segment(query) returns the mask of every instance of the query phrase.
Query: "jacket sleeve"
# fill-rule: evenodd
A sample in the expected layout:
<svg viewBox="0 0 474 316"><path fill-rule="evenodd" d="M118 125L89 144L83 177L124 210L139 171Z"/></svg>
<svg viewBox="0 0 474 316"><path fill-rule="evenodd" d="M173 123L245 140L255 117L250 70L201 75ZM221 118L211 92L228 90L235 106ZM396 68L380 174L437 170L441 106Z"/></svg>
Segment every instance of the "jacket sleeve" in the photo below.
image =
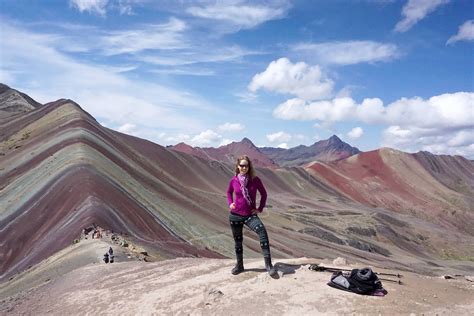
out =
<svg viewBox="0 0 474 316"><path fill-rule="evenodd" d="M228 186L227 193L227 200L229 207L233 202L233 194L234 190L233 185L233 179L231 179Z"/></svg>
<svg viewBox="0 0 474 316"><path fill-rule="evenodd" d="M260 204L258 208L259 212L262 212L266 204L267 197L267 193L263 184L259 177L257 183L257 190L259 191L260 195Z"/></svg>

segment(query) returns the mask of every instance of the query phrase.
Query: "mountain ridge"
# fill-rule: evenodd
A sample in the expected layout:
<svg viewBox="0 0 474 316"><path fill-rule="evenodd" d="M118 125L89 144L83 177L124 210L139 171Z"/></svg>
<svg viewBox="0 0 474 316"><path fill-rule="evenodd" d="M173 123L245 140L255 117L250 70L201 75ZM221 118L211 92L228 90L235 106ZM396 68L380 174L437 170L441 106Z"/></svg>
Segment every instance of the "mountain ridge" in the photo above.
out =
<svg viewBox="0 0 474 316"><path fill-rule="evenodd" d="M262 152L249 138L245 137L239 142L232 142L229 144L221 146L217 148L211 147L194 147L183 142L176 145L166 147L172 150L179 151L209 160L214 160L229 163L233 165L238 157L242 155L247 155L252 158L252 162L255 166L264 167L277 168L278 166L275 162Z"/></svg>
<svg viewBox="0 0 474 316"><path fill-rule="evenodd" d="M24 113L42 106L42 104L36 101L27 95L17 90L11 88L7 85L0 83L0 123L6 121L10 118L15 116L21 113Z"/></svg>
<svg viewBox="0 0 474 316"><path fill-rule="evenodd" d="M255 165L261 167L273 167L300 166L313 161L326 161L324 162L334 161L346 158L361 152L358 148L352 146L344 142L338 136L334 135L325 140L321 140L309 146L299 145L288 149L269 147L257 147L249 138L245 137L240 141L235 141L227 145L224 145L217 148L211 147L194 147L183 142L166 147L174 150L179 151L206 159L235 163L236 155L235 153L239 151L251 157ZM267 157L262 157L262 154Z"/></svg>
<svg viewBox="0 0 474 316"><path fill-rule="evenodd" d="M324 162L335 161L346 158L361 152L358 148L352 146L344 142L338 136L334 135L325 140L321 140L309 146L301 145L289 149L279 150L275 150L274 148L268 147L261 148L262 152L266 153L269 157L273 159L282 166L287 166L302 165L314 161L322 161Z"/></svg>

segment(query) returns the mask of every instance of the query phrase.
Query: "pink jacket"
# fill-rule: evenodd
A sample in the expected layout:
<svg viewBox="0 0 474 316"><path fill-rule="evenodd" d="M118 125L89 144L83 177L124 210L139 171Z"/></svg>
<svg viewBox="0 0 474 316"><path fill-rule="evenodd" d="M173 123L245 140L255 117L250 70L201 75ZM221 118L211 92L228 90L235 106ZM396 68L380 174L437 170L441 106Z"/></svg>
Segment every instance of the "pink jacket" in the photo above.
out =
<svg viewBox="0 0 474 316"><path fill-rule="evenodd" d="M247 186L248 192L252 202L251 205L248 205L244 197L240 187L240 183L236 175L230 181L227 191L227 199L229 207L231 203L235 203L236 208L231 212L243 216L249 216L253 213L251 211L256 208L256 196L257 190L260 194L260 201L258 209L259 212L262 212L266 204L267 193L262 182L260 178L256 177L250 180ZM232 198L235 192L235 200Z"/></svg>

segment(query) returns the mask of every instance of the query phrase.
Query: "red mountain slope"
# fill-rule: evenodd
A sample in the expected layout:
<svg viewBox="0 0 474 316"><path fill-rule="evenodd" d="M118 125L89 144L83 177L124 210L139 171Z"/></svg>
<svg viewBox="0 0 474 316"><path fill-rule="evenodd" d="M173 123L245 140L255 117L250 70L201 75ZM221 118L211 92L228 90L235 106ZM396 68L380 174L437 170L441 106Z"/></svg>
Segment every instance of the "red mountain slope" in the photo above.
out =
<svg viewBox="0 0 474 316"><path fill-rule="evenodd" d="M452 226L474 235L474 207L469 197L454 191L441 183L419 163L415 156L392 149L385 148L378 150L359 154L343 160L326 164L318 162L308 165L306 169L318 178L353 200L369 206L383 207L407 214L415 214L419 217L435 222L448 224ZM433 159L443 161L443 157L436 159L433 155Z"/></svg>

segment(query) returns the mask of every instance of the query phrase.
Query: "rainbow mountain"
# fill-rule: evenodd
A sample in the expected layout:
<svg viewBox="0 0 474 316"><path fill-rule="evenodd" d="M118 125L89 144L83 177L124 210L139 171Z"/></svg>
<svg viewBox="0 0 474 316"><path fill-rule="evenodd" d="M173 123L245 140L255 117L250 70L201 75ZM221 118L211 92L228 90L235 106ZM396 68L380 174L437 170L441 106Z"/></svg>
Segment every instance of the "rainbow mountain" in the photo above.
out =
<svg viewBox="0 0 474 316"><path fill-rule="evenodd" d="M0 95L0 281L4 281L64 249L79 237L85 227L96 225L125 236L145 248L154 260L184 257L233 258L233 241L228 224L225 190L234 170L231 163L185 153L103 127L74 101L63 99L42 105L20 92L2 84ZM336 161L315 161L299 166L280 167L275 165L257 168L257 173L266 186L269 194L268 207L261 215L270 236L273 258L333 258L340 256L366 263L407 270L430 273L447 268L457 271L472 270L474 258L474 163L464 157L436 155L424 152L412 154L388 148L356 154ZM255 235L245 231L245 257L260 257L259 243Z"/></svg>

